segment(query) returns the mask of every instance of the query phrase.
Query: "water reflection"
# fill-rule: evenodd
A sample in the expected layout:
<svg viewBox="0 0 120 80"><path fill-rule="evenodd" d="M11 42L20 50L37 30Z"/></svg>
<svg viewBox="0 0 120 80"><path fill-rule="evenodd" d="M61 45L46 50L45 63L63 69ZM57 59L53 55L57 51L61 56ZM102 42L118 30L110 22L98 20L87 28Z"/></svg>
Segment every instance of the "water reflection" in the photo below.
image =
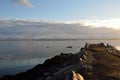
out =
<svg viewBox="0 0 120 80"><path fill-rule="evenodd" d="M53 56L62 53L60 52L71 53L75 53L79 51L81 46L82 48L86 42L93 43L97 43L104 42L106 44L108 43L114 46L116 46L116 48L120 50L120 41L118 40L77 40L75 41L0 41L0 76L1 76L5 74L11 74L27 70L27 69L31 68L36 65L42 63L43 63L43 61L47 58L49 58ZM72 48L65 48L68 46L72 46ZM49 46L49 48L46 47Z"/></svg>
<svg viewBox="0 0 120 80"><path fill-rule="evenodd" d="M79 48L73 47L75 48L70 49L66 49L66 45L70 45L74 46L76 45L71 42L67 41L63 42L59 41L0 41L0 76L5 75L3 74L7 74L11 73L9 74L17 73L17 72L26 70L38 64L43 63L43 62L46 58L50 58L50 57L61 53L62 52L74 52L79 51ZM48 46L49 46L49 48L45 48Z"/></svg>

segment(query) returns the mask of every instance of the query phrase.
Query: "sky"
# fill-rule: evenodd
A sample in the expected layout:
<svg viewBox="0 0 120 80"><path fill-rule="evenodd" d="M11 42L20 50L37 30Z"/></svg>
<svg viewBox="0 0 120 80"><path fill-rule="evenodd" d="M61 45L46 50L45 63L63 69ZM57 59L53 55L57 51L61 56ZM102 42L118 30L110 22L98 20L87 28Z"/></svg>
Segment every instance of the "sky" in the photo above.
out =
<svg viewBox="0 0 120 80"><path fill-rule="evenodd" d="M119 18L120 16L120 9L119 11L120 5L119 6L120 0L1 0L0 3L0 16L7 18L27 18L27 19L31 18L47 20L52 20L65 21L78 20L86 18L95 17L101 18L104 19L115 18Z"/></svg>
<svg viewBox="0 0 120 80"><path fill-rule="evenodd" d="M3 36L7 36L8 38L8 32L10 36L17 36L14 34L18 33L21 36L22 31L24 32L24 36L26 32L28 37L28 33L30 34L29 36L32 36L33 34L40 35L40 37L43 33L48 35L46 36L49 37L48 34L50 34L53 36L55 35L59 37L60 36L64 37L69 35L70 36L74 36L82 34L80 33L76 34L76 28L75 26L80 29L78 29L80 32L81 26L82 26L89 29L98 28L102 29L101 28L106 30L106 28L112 32L116 31L119 32L120 28L120 4L119 6L120 0L0 0L0 35ZM56 26L57 24L56 30L59 30L59 28L62 24L62 29L66 29L60 32L56 32L55 30L51 31L52 26L54 27ZM69 31L69 25L71 25L75 27L72 27L73 30ZM44 27L44 30L40 28L43 27L43 24L51 27ZM21 34L19 31L18 28L25 29L26 31L21 30ZM34 33L37 29L42 33ZM33 25L35 27L29 27L30 29L27 27ZM100 31L97 35L101 35ZM29 31L35 31L33 32L29 33L31 32ZM117 36L119 34L117 33L116 33ZM22 28L20 27L18 26L22 26ZM107 31L106 34L108 34ZM32 25L28 25L29 24L30 24ZM68 32L67 34L65 33ZM85 32L88 33L90 32ZM71 34L74 33L75 33L75 34Z"/></svg>

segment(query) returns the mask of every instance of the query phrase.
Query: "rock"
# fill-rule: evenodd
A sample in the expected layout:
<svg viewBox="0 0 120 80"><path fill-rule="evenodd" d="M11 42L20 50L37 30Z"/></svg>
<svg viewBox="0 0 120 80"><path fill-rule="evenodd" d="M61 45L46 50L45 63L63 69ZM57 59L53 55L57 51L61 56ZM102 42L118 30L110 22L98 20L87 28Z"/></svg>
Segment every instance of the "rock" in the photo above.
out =
<svg viewBox="0 0 120 80"><path fill-rule="evenodd" d="M84 48L87 50L89 48L90 44L88 43L86 43Z"/></svg>
<svg viewBox="0 0 120 80"><path fill-rule="evenodd" d="M45 79L48 80L53 80L53 77L49 76Z"/></svg>
<svg viewBox="0 0 120 80"><path fill-rule="evenodd" d="M42 64L40 64L29 70L25 72L17 74L12 76L8 75L9 76L5 76L2 78L0 78L0 80L120 80L119 76L120 74L118 74L114 71L114 76L112 74L112 77L105 74L109 71L115 70L119 73L120 71L120 63L119 65L120 59L120 51L119 51L115 48L112 46L107 44L107 46L102 43L96 44L92 44L86 43L85 47L81 48L79 52L77 53L71 54L73 53L62 53L51 58L52 59L48 59ZM101 51L101 49L106 49L103 51ZM116 76L117 74L118 76L118 78L116 78ZM114 61L116 62L111 62ZM113 65L111 64L114 63ZM104 75L102 74L105 73ZM113 73L109 74L110 75ZM97 49L97 53L96 51ZM110 64L110 68L109 66ZM104 72L105 71L107 72ZM115 74L116 73L116 75Z"/></svg>
<svg viewBox="0 0 120 80"><path fill-rule="evenodd" d="M67 46L67 48L72 48L72 46Z"/></svg>
<svg viewBox="0 0 120 80"><path fill-rule="evenodd" d="M83 76L78 73L77 73L73 71L72 72L72 79L70 80L84 80Z"/></svg>
<svg viewBox="0 0 120 80"><path fill-rule="evenodd" d="M48 48L49 48L49 46L45 47Z"/></svg>

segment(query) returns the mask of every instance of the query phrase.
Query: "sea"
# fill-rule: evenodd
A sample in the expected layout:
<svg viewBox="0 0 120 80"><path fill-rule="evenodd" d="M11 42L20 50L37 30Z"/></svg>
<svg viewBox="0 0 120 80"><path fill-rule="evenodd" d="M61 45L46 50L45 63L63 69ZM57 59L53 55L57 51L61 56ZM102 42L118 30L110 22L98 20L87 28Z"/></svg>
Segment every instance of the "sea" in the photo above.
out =
<svg viewBox="0 0 120 80"><path fill-rule="evenodd" d="M5 75L14 75L21 72L24 72L32 68L36 65L38 64L42 64L46 59L50 59L52 57L56 55L59 55L61 53L75 53L79 52L81 47L85 47L84 46L86 42L89 43L100 43L102 42L106 44L109 43L109 44L114 46L118 49L120 50L120 40L42 40L38 41L40 40L34 41L36 40L23 41L25 40L19 41L11 41L5 40L7 41L0 41L0 77L4 76ZM70 47L71 45L71 48L68 48L68 46Z"/></svg>

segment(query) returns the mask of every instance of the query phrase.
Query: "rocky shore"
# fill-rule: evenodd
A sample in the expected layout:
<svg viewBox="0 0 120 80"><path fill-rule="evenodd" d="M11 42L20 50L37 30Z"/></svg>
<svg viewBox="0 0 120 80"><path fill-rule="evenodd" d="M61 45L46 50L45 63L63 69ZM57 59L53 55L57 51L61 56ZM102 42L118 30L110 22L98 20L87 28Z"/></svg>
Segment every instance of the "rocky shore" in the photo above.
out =
<svg viewBox="0 0 120 80"><path fill-rule="evenodd" d="M33 68L25 72L20 73L12 76L10 75L3 76L0 80L120 80L120 51L115 48L115 47L108 44L105 45L104 43L94 44L92 44L86 43L84 47L80 49L81 50L77 53L71 54L73 53L62 53L51 58L52 59L47 59L43 64L39 64Z"/></svg>

